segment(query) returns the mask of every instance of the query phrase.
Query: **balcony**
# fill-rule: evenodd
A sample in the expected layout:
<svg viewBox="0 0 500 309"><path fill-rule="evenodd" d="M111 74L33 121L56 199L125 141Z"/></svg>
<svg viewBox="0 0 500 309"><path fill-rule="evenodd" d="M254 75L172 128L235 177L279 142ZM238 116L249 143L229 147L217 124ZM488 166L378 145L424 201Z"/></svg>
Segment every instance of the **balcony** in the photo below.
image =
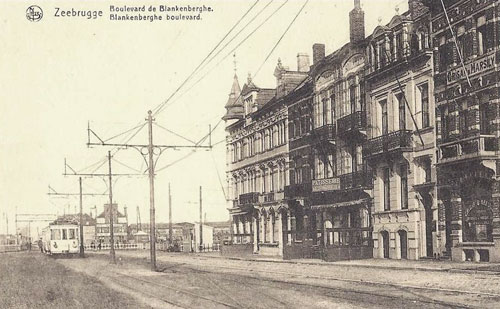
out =
<svg viewBox="0 0 500 309"><path fill-rule="evenodd" d="M262 203L270 203L275 201L279 201L284 199L284 192L282 191L278 192L273 192L263 193L260 197L259 201Z"/></svg>
<svg viewBox="0 0 500 309"><path fill-rule="evenodd" d="M373 180L372 171L369 169L364 170L353 172L348 174L340 175L340 189L343 190L361 189L366 188L373 188Z"/></svg>
<svg viewBox="0 0 500 309"><path fill-rule="evenodd" d="M334 124L328 124L314 129L312 134L311 136L311 140L312 144L331 142L335 142L336 132L336 128Z"/></svg>
<svg viewBox="0 0 500 309"><path fill-rule="evenodd" d="M338 119L337 123L338 125L338 135L345 135L349 133L361 133L361 131L366 131L367 124L366 111L358 111L351 114Z"/></svg>
<svg viewBox="0 0 500 309"><path fill-rule="evenodd" d="M285 198L289 198L290 199L298 197L308 197L312 190L312 186L311 181L307 183L295 184L287 186L285 186L284 194Z"/></svg>
<svg viewBox="0 0 500 309"><path fill-rule="evenodd" d="M494 156L498 148L496 137L491 135L482 135L442 144L439 146L441 154L440 164L452 162L454 161Z"/></svg>
<svg viewBox="0 0 500 309"><path fill-rule="evenodd" d="M306 145L310 145L311 140L311 136L308 134L299 137L295 139L290 140L289 143L289 149L291 150L296 149L302 147Z"/></svg>
<svg viewBox="0 0 500 309"><path fill-rule="evenodd" d="M408 130L399 130L371 139L367 142L364 148L364 155L368 157L399 150L402 151L407 150L412 147L412 131Z"/></svg>
<svg viewBox="0 0 500 309"><path fill-rule="evenodd" d="M247 193L239 195L238 205L246 205L259 203L259 193L257 192L250 192L252 193Z"/></svg>

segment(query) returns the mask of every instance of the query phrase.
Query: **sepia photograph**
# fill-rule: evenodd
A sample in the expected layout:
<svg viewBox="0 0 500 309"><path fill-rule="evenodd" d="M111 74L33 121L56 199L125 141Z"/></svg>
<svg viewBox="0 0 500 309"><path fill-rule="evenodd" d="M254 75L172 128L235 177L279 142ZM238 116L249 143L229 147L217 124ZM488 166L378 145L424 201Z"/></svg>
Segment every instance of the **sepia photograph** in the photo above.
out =
<svg viewBox="0 0 500 309"><path fill-rule="evenodd" d="M55 309L240 308L244 309L305 308L500 308L500 0L89 0L5 0L0 3L0 309Z"/></svg>

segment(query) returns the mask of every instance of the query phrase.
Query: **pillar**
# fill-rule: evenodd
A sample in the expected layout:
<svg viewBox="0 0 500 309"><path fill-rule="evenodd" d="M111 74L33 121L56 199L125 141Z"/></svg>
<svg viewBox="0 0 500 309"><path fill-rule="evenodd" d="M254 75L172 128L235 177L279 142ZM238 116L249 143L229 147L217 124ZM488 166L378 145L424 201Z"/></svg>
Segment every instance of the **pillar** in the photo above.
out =
<svg viewBox="0 0 500 309"><path fill-rule="evenodd" d="M289 210L287 213L287 236L288 234L287 241L288 239L287 243L291 245L292 241L292 232L291 217L291 213Z"/></svg>
<svg viewBox="0 0 500 309"><path fill-rule="evenodd" d="M252 222L253 226L253 252L256 253L258 252L258 248L259 236L258 237L259 229L258 230L259 221L257 216L253 216Z"/></svg>

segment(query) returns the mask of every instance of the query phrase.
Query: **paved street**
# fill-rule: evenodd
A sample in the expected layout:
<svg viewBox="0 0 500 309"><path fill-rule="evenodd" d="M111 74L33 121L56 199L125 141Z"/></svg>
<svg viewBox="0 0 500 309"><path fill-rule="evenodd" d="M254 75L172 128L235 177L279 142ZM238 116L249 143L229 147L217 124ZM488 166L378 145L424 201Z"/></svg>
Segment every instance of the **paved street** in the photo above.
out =
<svg viewBox="0 0 500 309"><path fill-rule="evenodd" d="M494 308L500 306L500 280L497 276L486 274L451 273L403 269L374 268L340 265L315 265L226 259L196 255L185 255L158 253L158 267L161 272L153 273L149 271L147 251L137 252L118 252L118 265L110 265L107 254L91 254L85 259L57 260L63 265L99 279L113 289L129 294L148 306L156 308L176 307L191 308L374 308L471 308Z"/></svg>

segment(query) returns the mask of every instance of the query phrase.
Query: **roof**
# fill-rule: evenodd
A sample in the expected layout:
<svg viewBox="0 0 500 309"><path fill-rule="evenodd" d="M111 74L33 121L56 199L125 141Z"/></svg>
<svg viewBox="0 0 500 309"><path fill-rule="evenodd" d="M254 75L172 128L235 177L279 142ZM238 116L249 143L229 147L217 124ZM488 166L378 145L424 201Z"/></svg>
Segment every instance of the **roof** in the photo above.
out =
<svg viewBox="0 0 500 309"><path fill-rule="evenodd" d="M230 228L231 224L231 222L229 221L221 221L219 222L204 222L204 225L210 226L216 228Z"/></svg>
<svg viewBox="0 0 500 309"><path fill-rule="evenodd" d="M80 218L80 214L66 214L68 215L59 216L56 220L56 221L61 222L79 222ZM96 224L96 220L89 215L84 213L83 215L82 213L83 219L83 225L88 226L92 226ZM55 223L58 224L60 223Z"/></svg>

